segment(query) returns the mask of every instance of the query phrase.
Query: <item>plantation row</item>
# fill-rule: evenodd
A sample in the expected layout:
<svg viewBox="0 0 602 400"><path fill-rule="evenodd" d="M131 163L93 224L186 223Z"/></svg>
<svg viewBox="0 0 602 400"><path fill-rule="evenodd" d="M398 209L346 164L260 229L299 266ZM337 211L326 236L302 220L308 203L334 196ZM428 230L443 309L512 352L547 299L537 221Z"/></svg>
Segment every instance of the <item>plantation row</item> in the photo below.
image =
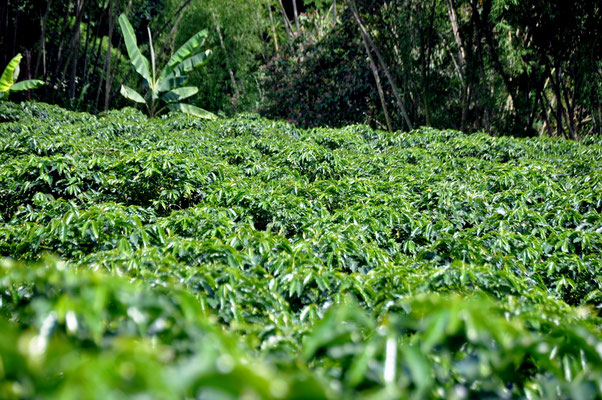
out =
<svg viewBox="0 0 602 400"><path fill-rule="evenodd" d="M602 303L602 140L592 139L580 143L547 139L522 140L421 129L407 134L376 131L360 125L339 129L303 130L248 114L230 120L206 121L175 114L151 121L132 108L91 116L37 103L0 105L0 256L11 257L0 264L0 398L118 398L139 395L145 398L330 398L469 397L594 398L602 396L602 340L600 310Z"/></svg>

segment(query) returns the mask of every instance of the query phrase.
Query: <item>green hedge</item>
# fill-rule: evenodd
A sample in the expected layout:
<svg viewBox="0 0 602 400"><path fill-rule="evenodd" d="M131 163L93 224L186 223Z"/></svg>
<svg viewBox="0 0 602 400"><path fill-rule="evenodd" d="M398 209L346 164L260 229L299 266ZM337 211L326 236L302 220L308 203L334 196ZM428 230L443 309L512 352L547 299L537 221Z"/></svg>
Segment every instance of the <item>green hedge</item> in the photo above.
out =
<svg viewBox="0 0 602 400"><path fill-rule="evenodd" d="M40 103L0 103L0 256L8 258L0 264L0 398L35 398L439 398L596 398L602 396L602 340L600 312L602 301L602 141L579 143L548 139L513 139L424 128L410 133L385 133L359 125L338 129L301 130L287 123L270 121L249 113L230 120L209 122L174 114L150 121L132 108L99 115L77 114Z"/></svg>

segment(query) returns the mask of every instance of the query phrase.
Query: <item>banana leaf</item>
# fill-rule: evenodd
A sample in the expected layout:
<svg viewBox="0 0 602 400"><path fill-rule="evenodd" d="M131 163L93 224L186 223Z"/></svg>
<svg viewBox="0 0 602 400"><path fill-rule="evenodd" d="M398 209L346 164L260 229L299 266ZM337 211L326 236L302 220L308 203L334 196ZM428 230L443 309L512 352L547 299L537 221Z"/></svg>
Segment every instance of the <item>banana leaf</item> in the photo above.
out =
<svg viewBox="0 0 602 400"><path fill-rule="evenodd" d="M132 64L137 72L148 82L149 86L153 86L153 83L150 70L150 64L148 59L143 56L137 44L137 40L132 26L127 18L124 14L121 14L119 18L119 23L123 33L128 55Z"/></svg>
<svg viewBox="0 0 602 400"><path fill-rule="evenodd" d="M206 51L193 56L183 61L174 68L170 76L179 76L191 71L200 66L204 64L208 61L212 54L212 50L206 50Z"/></svg>
<svg viewBox="0 0 602 400"><path fill-rule="evenodd" d="M0 79L0 92L8 92L14 84L16 79L15 75L19 75L17 74L19 64L22 58L22 54L17 54L9 63L5 69Z"/></svg>
<svg viewBox="0 0 602 400"><path fill-rule="evenodd" d="M196 87L182 87L180 88L174 89L168 92L161 97L163 100L169 103L183 100L192 96L198 93L199 89Z"/></svg>
<svg viewBox="0 0 602 400"><path fill-rule="evenodd" d="M135 90L127 86L123 85L122 84L120 91L121 94L126 98L135 102L143 104L146 104L146 102L142 95L141 95Z"/></svg>
<svg viewBox="0 0 602 400"><path fill-rule="evenodd" d="M169 108L174 111L180 111L187 114L204 119L215 120L219 118L216 115L210 112L195 106L187 104L177 103L175 104L169 104Z"/></svg>
<svg viewBox="0 0 602 400"><path fill-rule="evenodd" d="M27 90L39 88L41 86L45 84L46 83L40 80L24 80L26 81L21 81L16 83L11 87L10 91L13 92Z"/></svg>
<svg viewBox="0 0 602 400"><path fill-rule="evenodd" d="M198 49L203 45L207 36L207 30L202 30L190 38L185 44L180 47L172 57L162 72L161 75L162 78L168 77L180 63L197 53Z"/></svg>

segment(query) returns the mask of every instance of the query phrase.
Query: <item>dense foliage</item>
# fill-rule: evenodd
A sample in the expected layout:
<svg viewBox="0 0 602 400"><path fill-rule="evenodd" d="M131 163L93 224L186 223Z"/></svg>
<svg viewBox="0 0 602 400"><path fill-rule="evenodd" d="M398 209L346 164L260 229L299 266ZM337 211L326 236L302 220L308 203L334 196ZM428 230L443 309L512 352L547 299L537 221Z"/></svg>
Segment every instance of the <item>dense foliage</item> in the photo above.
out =
<svg viewBox="0 0 602 400"><path fill-rule="evenodd" d="M602 8L599 1L589 0L579 2L492 0L349 0L342 3L337 25L317 39L311 28L313 20L294 38L293 45L283 48L265 68L266 101L262 105L262 113L269 117L288 118L306 127L346 125L350 120L393 129L406 129L407 125L398 106L403 103L413 124L473 132L482 130L499 135L531 136L548 135L575 139L602 132L602 44L601 40ZM358 19L354 16L349 5L356 5ZM360 33L360 21L366 32L366 40ZM378 90L379 85L385 94L379 102ZM371 69L369 59L373 57L375 65Z"/></svg>
<svg viewBox="0 0 602 400"><path fill-rule="evenodd" d="M117 19L121 13L128 16L143 54L149 54L148 28L152 29L158 65L166 63L178 48L200 29L208 29L207 46L215 52L211 62L190 74L190 86L199 87L198 95L190 97L190 103L224 116L246 111L259 112L268 118L288 120L302 127L341 127L355 122L390 130L410 130L414 126L518 136L552 136L575 139L602 134L602 6L599 0L566 1L466 0L150 0L79 0L60 1L23 0L0 3L0 69L19 53L24 54L22 79L42 79L46 84L45 89L14 96L13 100L35 99L82 111L95 112L128 105L119 94L123 84L136 89L142 83L129 63Z"/></svg>
<svg viewBox="0 0 602 400"><path fill-rule="evenodd" d="M543 139L513 139L422 129L409 133L388 133L357 124L343 129L302 130L283 122L273 122L250 114L224 121L203 121L175 113L151 121L132 108L94 116L37 103L0 104L0 256L9 257L0 263L0 398L226 398L547 398L599 398L602 394L601 272L602 264L602 141L591 139L585 143Z"/></svg>

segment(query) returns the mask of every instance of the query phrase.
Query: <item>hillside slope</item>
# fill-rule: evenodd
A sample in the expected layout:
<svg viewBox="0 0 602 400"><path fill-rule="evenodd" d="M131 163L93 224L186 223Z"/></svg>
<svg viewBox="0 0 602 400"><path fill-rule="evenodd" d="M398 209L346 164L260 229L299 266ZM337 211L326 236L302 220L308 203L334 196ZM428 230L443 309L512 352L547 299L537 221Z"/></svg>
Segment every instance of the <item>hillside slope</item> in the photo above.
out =
<svg viewBox="0 0 602 400"><path fill-rule="evenodd" d="M0 103L0 241L0 291L0 398L124 398L138 395L142 398L460 398L471 397L594 398L602 396L602 339L600 311L602 299L602 141L579 143L546 139L523 140L422 129L406 134L374 131L364 126L308 130L248 115L213 123L175 114L151 121L131 108L94 117L38 103Z"/></svg>

